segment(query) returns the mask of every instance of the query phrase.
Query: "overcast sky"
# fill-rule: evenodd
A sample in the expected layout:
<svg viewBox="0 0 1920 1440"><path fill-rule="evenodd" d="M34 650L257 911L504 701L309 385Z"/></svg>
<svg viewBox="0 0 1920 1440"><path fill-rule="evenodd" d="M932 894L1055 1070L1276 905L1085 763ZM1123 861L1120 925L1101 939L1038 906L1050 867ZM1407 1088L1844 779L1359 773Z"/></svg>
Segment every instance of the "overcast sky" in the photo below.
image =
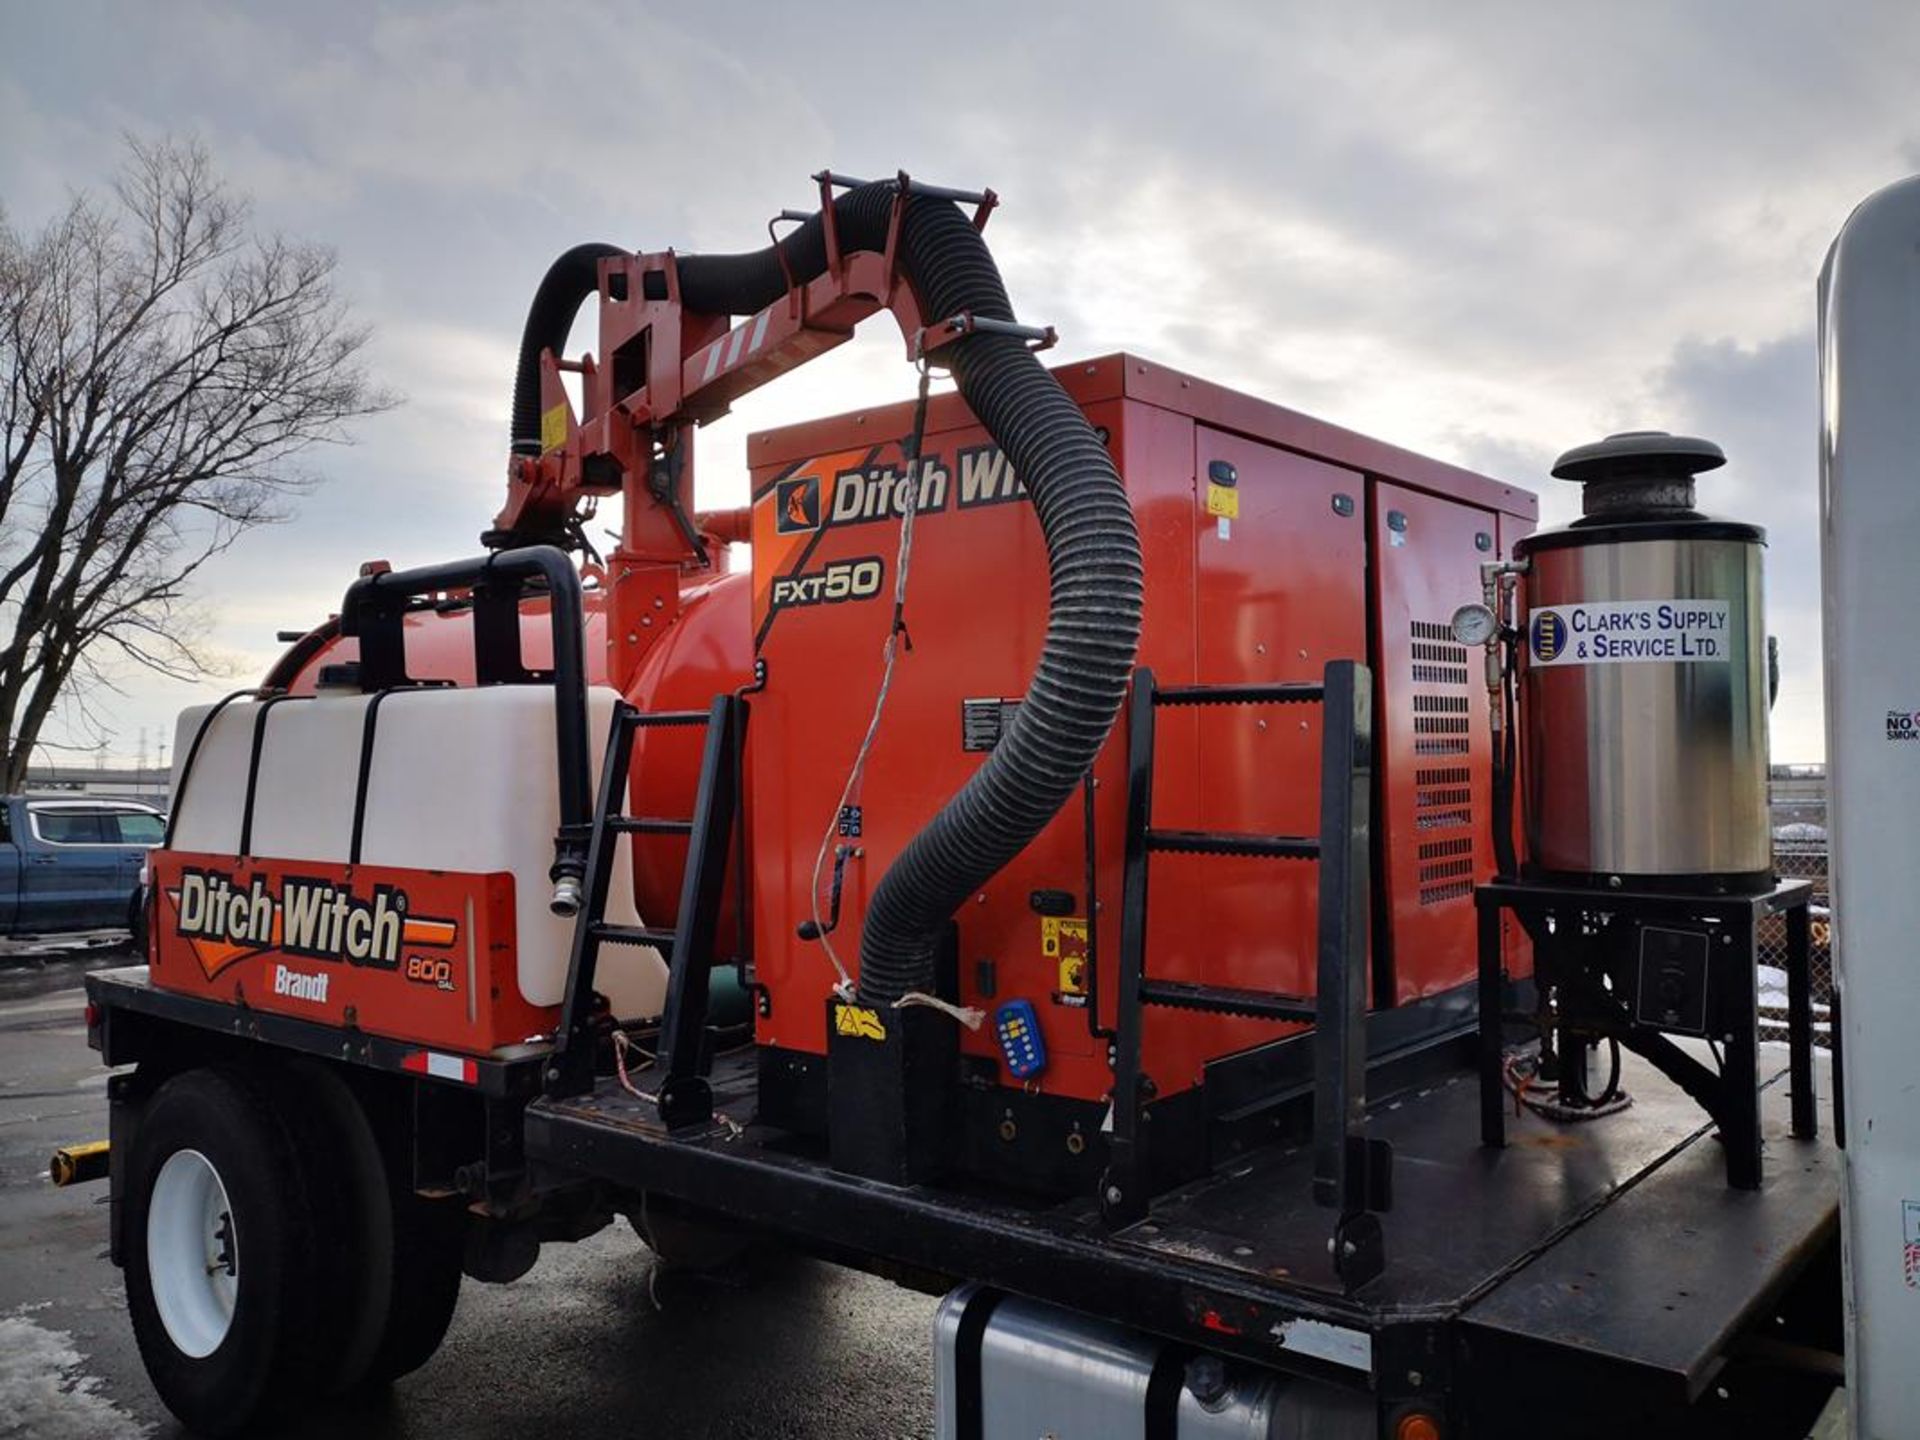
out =
<svg viewBox="0 0 1920 1440"><path fill-rule="evenodd" d="M288 526L256 533L205 575L203 593L237 675L256 678L276 651L272 632L328 614L361 559L419 563L470 553L499 501L513 348L533 285L556 252L582 239L694 251L753 247L775 209L810 205L810 170L914 174L1001 192L990 234L1021 316L1059 328L1062 359L1126 348L1541 492L1548 522L1570 518L1575 498L1545 473L1556 452L1620 428L1660 427L1719 440L1732 464L1702 483L1702 505L1769 528L1770 627L1781 637L1785 678L1773 728L1776 760L1821 757L1816 517L1814 283L1827 243L1858 198L1920 166L1920 6L1769 3L1119 4L799 5L482 4L150 5L0 0L0 203L24 226L111 174L123 132L198 134L268 226L337 246L344 289L376 329L372 365L408 404L359 427L357 445L314 457L327 481ZM911 380L889 326L756 395L702 435L701 506L740 502L749 430L906 394ZM114 750L131 760L143 725L153 748L195 689L129 675Z"/></svg>

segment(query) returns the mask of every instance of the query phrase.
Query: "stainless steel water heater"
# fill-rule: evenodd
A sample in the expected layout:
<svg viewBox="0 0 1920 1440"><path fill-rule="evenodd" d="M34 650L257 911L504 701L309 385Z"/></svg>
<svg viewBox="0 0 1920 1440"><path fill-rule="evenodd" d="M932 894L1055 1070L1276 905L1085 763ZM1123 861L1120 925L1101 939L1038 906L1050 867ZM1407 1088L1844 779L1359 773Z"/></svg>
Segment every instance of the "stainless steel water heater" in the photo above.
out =
<svg viewBox="0 0 1920 1440"><path fill-rule="evenodd" d="M1563 454L1551 473L1584 486L1582 519L1516 542L1522 633L1520 672L1527 874L1535 878L1626 888L1728 893L1766 890L1773 882L1768 804L1768 670L1762 599L1763 530L1753 525L1711 518L1694 510L1694 475L1724 465L1726 456L1712 442L1650 431L1618 434Z"/></svg>

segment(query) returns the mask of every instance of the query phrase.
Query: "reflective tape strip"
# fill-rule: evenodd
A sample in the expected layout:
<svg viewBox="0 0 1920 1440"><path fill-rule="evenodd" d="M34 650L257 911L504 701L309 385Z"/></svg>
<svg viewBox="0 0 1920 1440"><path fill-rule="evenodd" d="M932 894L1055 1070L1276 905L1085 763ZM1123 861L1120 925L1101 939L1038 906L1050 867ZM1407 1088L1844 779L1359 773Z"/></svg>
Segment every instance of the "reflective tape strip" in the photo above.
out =
<svg viewBox="0 0 1920 1440"><path fill-rule="evenodd" d="M768 312L762 311L756 319L753 327L751 339L748 345L748 354L757 353L763 343L768 323Z"/></svg>
<svg viewBox="0 0 1920 1440"><path fill-rule="evenodd" d="M708 359L703 371L702 378L703 383L712 380L717 372L720 362L722 346L719 342L715 342L708 350Z"/></svg>
<svg viewBox="0 0 1920 1440"><path fill-rule="evenodd" d="M477 1083L477 1064L472 1059L430 1051L416 1051L408 1053L402 1060L402 1068L410 1072L467 1084Z"/></svg>
<svg viewBox="0 0 1920 1440"><path fill-rule="evenodd" d="M1372 1337L1366 1332L1302 1317L1275 1322L1268 1335L1278 1345L1294 1353L1306 1355L1335 1365L1370 1373L1372 1368Z"/></svg>
<svg viewBox="0 0 1920 1440"><path fill-rule="evenodd" d="M743 325L733 331L725 362L728 367L733 366L738 360L747 335L747 327Z"/></svg>

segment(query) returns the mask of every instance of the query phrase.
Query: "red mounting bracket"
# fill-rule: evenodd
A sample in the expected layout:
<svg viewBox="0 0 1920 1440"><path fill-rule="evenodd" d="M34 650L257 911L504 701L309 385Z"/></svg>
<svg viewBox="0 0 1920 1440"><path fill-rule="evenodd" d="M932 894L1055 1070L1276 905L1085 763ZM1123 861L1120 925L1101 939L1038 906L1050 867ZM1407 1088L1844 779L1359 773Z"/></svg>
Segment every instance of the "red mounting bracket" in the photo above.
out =
<svg viewBox="0 0 1920 1440"><path fill-rule="evenodd" d="M909 360L919 361L959 339L973 333L1005 335L1023 340L1030 351L1037 352L1052 348L1058 341L1057 333L1052 326L1036 327L974 315L970 312L962 312L933 325L916 330L909 348Z"/></svg>

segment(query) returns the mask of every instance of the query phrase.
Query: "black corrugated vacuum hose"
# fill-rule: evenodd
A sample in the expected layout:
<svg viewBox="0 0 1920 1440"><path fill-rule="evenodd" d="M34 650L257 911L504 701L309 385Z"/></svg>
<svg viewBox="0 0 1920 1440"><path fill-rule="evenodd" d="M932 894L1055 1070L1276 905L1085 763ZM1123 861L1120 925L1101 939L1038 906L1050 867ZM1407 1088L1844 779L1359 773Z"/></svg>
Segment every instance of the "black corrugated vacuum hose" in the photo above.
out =
<svg viewBox="0 0 1920 1440"><path fill-rule="evenodd" d="M984 765L911 842L882 879L868 908L862 937L859 988L865 998L889 1003L908 991L932 989L935 949L942 929L955 910L1027 845L1056 814L1085 778L1112 728L1131 676L1141 627L1143 562L1129 499L1104 447L1074 402L1016 338L976 334L955 343L950 359L960 392L1022 478L1039 519L1050 556L1050 612L1045 641L1023 705ZM935 316L980 305L930 307ZM963 218L959 229L980 242Z"/></svg>
<svg viewBox="0 0 1920 1440"><path fill-rule="evenodd" d="M868 908L861 938L859 988L862 998L884 1004L933 987L934 954L942 929L955 910L1029 843L1058 812L1089 771L1117 716L1134 664L1142 615L1142 570L1137 530L1124 487L1101 442L1076 405L1017 338L975 333L941 351L963 397L1022 478L1050 551L1051 607L1045 643L1024 704L985 764L910 843L881 880ZM903 209L898 255L930 321L960 314L1014 320L998 270L979 232L952 201L910 195ZM786 269L773 248L741 256L687 256L678 261L682 301L695 310L745 315L783 295L788 273L801 282L825 271L824 229L817 215L782 240ZM836 232L843 250L883 249L896 189L887 181L852 189L835 202Z"/></svg>
<svg viewBox="0 0 1920 1440"><path fill-rule="evenodd" d="M527 315L516 370L511 415L510 448L514 455L539 455L541 450L540 379L539 358L543 349L561 357L572 323L583 301L598 289L598 260L630 253L619 247L599 242L574 246L555 260L541 281Z"/></svg>
<svg viewBox="0 0 1920 1440"><path fill-rule="evenodd" d="M962 396L1020 476L1039 519L1050 557L1050 613L1045 642L1024 703L983 766L908 845L872 894L861 938L859 992L868 1002L891 1003L910 991L932 991L938 938L954 911L1030 842L1083 782L1111 730L1131 677L1141 626L1143 575L1137 528L1126 492L1104 446L1073 401L1017 338L975 332L941 350ZM960 314L1011 321L1015 319L996 265L978 231L953 202L913 194L904 205L897 255L930 321ZM681 302L692 312L743 315L756 311L826 270L824 227L817 214L770 248L740 255L679 257ZM884 249L896 190L892 181L847 190L834 203L836 231L843 251ZM572 293L555 275L571 264L593 272L596 247L580 247L556 264L541 292ZM534 400L525 415L516 389L515 436L537 435L537 349L533 351ZM552 345L555 323L547 318L537 343ZM536 340L535 316L528 316L529 344Z"/></svg>

